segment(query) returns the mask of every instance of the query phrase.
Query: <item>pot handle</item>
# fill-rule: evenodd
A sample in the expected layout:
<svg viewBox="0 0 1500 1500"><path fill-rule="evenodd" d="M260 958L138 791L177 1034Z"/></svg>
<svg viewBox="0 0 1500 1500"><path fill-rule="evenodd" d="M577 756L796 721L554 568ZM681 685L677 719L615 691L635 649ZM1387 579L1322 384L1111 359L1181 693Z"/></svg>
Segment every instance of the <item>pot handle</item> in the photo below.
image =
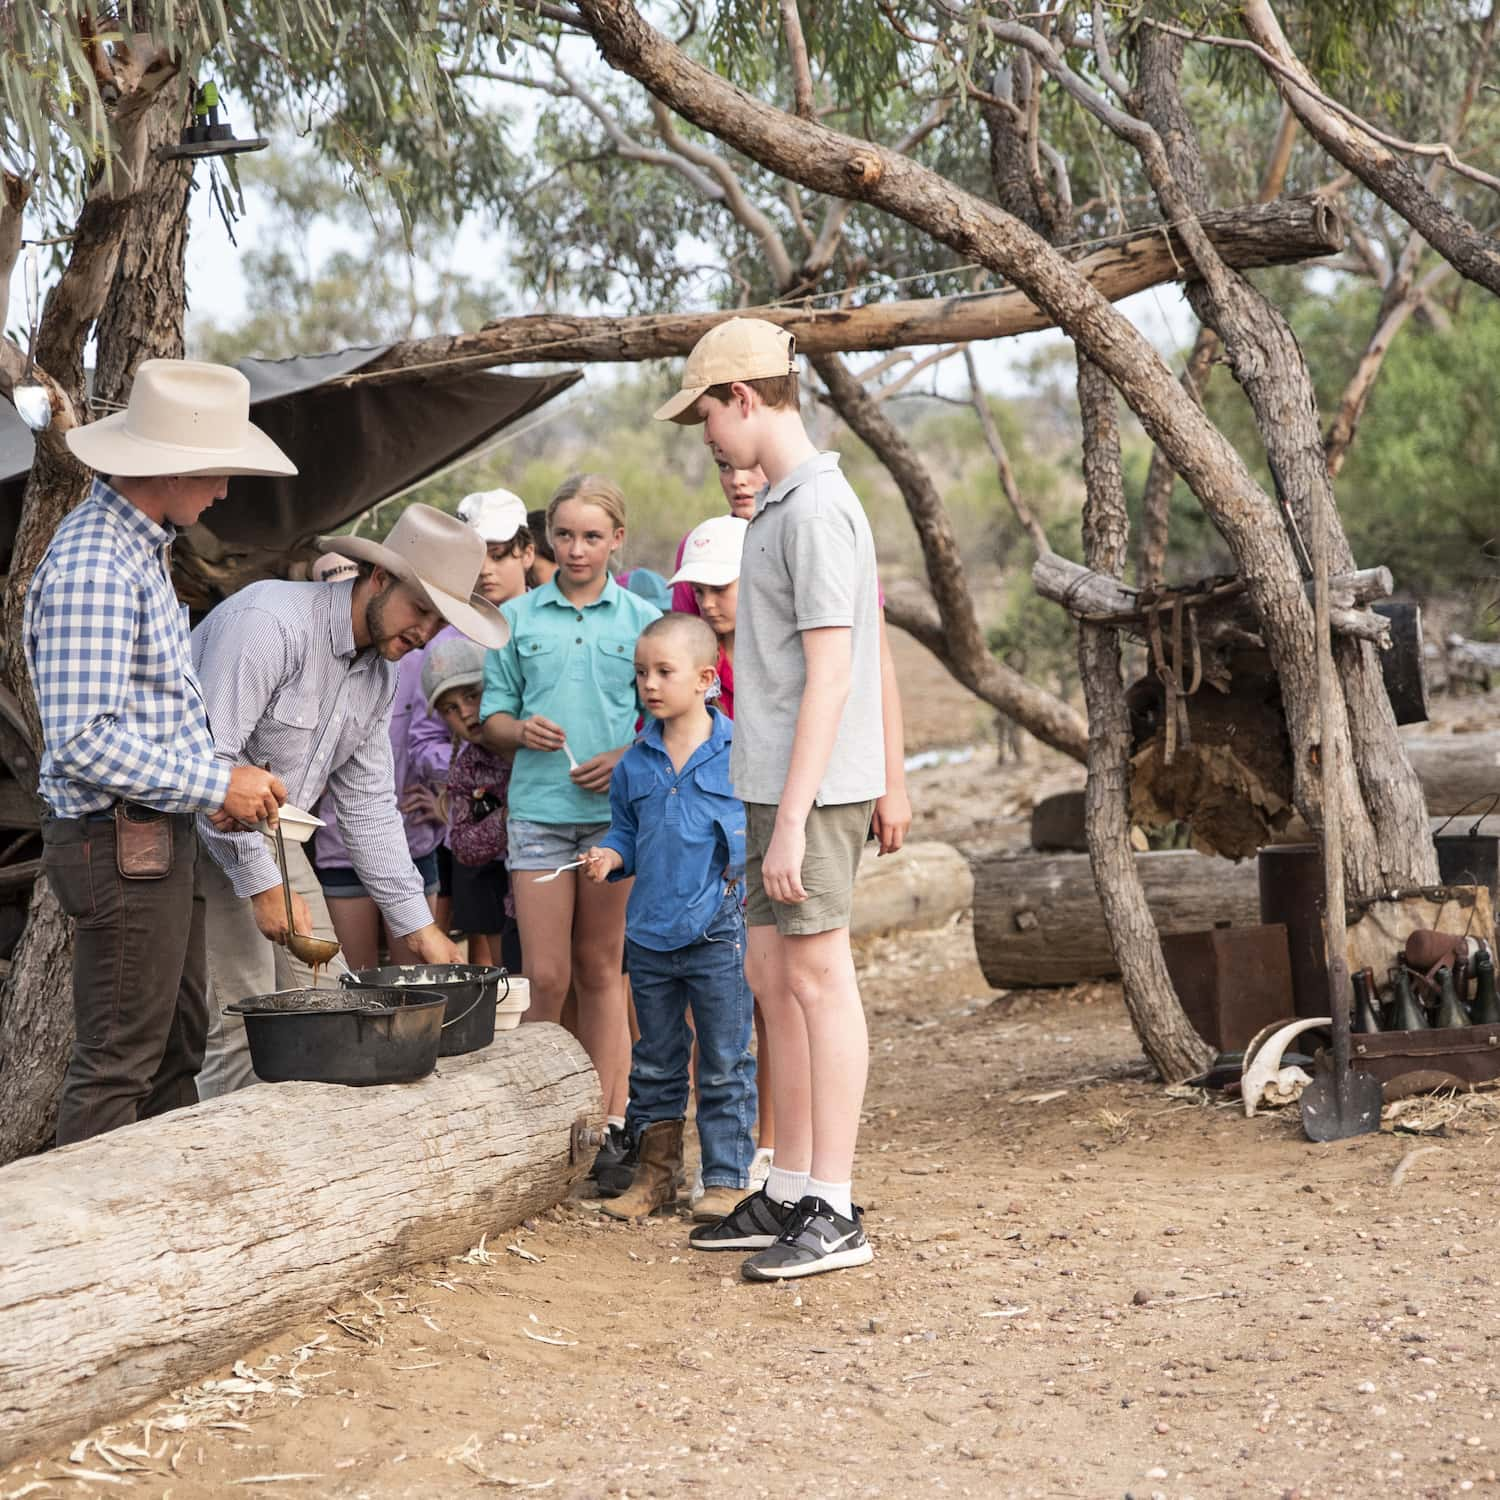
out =
<svg viewBox="0 0 1500 1500"><path fill-rule="evenodd" d="M1434 838L1441 836L1454 819L1461 816L1476 804L1492 794L1481 793L1468 801L1457 812L1450 814L1433 834ZM1500 803L1500 791L1492 795L1488 809L1475 822L1469 831L1469 837L1474 837L1484 818L1493 814Z"/></svg>
<svg viewBox="0 0 1500 1500"><path fill-rule="evenodd" d="M467 1009L457 1017L442 1022L442 1030L464 1021L483 1000L483 988L481 987L480 993ZM505 993L498 998L502 1000L508 997L509 989L509 979L507 971L502 967L500 971L501 976L505 981Z"/></svg>

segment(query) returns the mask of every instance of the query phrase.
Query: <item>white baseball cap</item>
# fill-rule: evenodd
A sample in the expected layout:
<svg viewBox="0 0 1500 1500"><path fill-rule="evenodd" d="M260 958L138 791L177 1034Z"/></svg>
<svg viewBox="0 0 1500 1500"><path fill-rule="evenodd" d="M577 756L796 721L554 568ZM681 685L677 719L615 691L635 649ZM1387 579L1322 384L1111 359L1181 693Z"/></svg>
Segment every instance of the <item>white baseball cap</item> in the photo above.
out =
<svg viewBox="0 0 1500 1500"><path fill-rule="evenodd" d="M711 587L722 587L736 580L740 574L742 553L749 522L732 515L719 515L701 523L688 535L684 548L681 565L670 581L702 584Z"/></svg>
<svg viewBox="0 0 1500 1500"><path fill-rule="evenodd" d="M527 509L524 501L510 490L496 488L492 491L471 493L463 498L457 506L457 516L478 531L486 542L508 543L521 528L527 525Z"/></svg>

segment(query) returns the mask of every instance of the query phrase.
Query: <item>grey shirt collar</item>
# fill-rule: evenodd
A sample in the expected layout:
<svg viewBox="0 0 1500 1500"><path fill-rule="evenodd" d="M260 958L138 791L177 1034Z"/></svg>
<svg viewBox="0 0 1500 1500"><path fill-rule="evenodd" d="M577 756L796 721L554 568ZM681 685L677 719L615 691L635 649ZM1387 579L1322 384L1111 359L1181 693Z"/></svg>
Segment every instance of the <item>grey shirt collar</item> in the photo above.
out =
<svg viewBox="0 0 1500 1500"><path fill-rule="evenodd" d="M758 518L767 507L784 499L793 490L818 474L838 470L841 460L839 453L831 450L816 454L799 465L775 485L769 485L758 494L753 519Z"/></svg>

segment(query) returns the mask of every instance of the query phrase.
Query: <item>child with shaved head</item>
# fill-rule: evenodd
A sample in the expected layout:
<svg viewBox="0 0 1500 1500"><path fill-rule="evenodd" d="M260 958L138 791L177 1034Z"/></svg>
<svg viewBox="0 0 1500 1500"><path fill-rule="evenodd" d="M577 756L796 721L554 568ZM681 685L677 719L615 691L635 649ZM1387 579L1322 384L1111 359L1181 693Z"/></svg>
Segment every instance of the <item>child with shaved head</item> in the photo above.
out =
<svg viewBox="0 0 1500 1500"><path fill-rule="evenodd" d="M699 1049L697 1122L705 1190L693 1218L715 1223L743 1197L753 1152L751 1126L755 1116L755 1072L750 1050L752 998L744 976L745 922L739 888L744 869L745 815L728 778L733 723L706 701L717 676L718 641L712 629L699 617L670 613L648 624L635 645L637 691L653 722L615 767L610 786L611 824L607 835L587 855L583 873L596 882L635 876L626 911L626 958L640 1033L633 1049L627 1129L640 1159L634 1182L625 1194L601 1205L604 1214L634 1220L674 1203L682 1161L692 1039L686 1017L691 1009Z"/></svg>

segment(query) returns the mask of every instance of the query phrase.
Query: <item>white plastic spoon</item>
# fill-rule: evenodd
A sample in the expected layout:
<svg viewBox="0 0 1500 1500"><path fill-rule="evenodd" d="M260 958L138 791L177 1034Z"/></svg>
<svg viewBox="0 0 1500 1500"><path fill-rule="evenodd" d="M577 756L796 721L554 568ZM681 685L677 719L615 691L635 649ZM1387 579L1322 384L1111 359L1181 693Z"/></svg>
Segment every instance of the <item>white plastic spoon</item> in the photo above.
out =
<svg viewBox="0 0 1500 1500"><path fill-rule="evenodd" d="M579 765L566 739L562 747L567 757L571 771L578 771Z"/></svg>
<svg viewBox="0 0 1500 1500"><path fill-rule="evenodd" d="M534 880L532 884L548 883L558 878L563 873L587 863L586 859L579 859L566 864L547 874L541 875Z"/></svg>

